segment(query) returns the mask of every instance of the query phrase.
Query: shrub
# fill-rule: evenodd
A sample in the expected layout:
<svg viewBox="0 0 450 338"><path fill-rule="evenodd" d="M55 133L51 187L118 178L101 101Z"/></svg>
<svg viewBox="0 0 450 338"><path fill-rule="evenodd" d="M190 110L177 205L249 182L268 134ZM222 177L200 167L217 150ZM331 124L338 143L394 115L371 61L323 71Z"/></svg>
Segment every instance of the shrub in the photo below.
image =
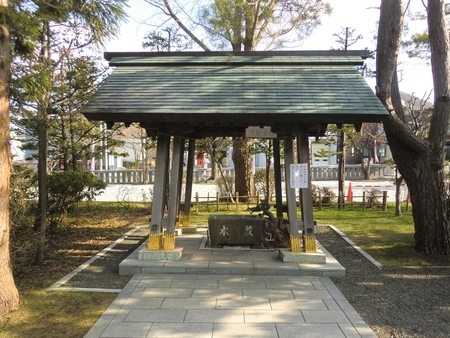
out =
<svg viewBox="0 0 450 338"><path fill-rule="evenodd" d="M335 200L336 195L332 189L328 187L319 187L316 185L312 185L311 187L313 204L319 204L320 202L320 196L322 200L321 203L324 204L331 204L331 202Z"/></svg>
<svg viewBox="0 0 450 338"><path fill-rule="evenodd" d="M372 205L381 203L380 200L383 194L382 191L381 191L377 189L373 189L368 191L367 190L366 198L367 202Z"/></svg>
<svg viewBox="0 0 450 338"><path fill-rule="evenodd" d="M322 187L321 190L322 199L322 203L327 204L329 204L335 199L336 195L332 189L328 187Z"/></svg>
<svg viewBox="0 0 450 338"><path fill-rule="evenodd" d="M48 201L48 214L50 229L52 233L62 224L69 211L79 202L83 200L91 201L95 199L95 197L102 193L100 190L106 188L106 183L97 179L91 172L85 171L62 171L60 172L49 173L47 181Z"/></svg>
<svg viewBox="0 0 450 338"><path fill-rule="evenodd" d="M18 226L20 225L23 219L34 205L38 193L37 178L37 172L33 169L24 165L13 165L10 182L10 203L9 207L10 213L10 221L11 227Z"/></svg>

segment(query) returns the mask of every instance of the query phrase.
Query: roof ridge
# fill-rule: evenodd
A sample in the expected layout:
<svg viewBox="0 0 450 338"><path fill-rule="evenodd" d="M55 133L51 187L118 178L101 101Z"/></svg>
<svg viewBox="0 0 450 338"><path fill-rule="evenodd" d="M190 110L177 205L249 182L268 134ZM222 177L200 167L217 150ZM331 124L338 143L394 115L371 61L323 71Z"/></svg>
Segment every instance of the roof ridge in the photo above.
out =
<svg viewBox="0 0 450 338"><path fill-rule="evenodd" d="M327 57L334 56L332 57L340 56L345 57L356 56L365 59L371 57L371 52L368 50L285 50L281 51L217 51L213 52L197 51L167 52L148 52L144 51L134 52L105 52L104 57L108 61L115 57L142 57L146 58L161 57L167 58L174 57L212 57L216 56L229 57L237 56L246 57L267 57L294 56Z"/></svg>
<svg viewBox="0 0 450 338"><path fill-rule="evenodd" d="M336 65L340 66L349 65L354 66L359 65L363 65L364 61L360 56L269 56L226 56L208 56L204 57L192 56L178 56L166 57L162 56L154 57L130 56L115 56L110 59L109 65L114 67L123 66L129 67L138 66L162 66L166 65L175 66L208 66L206 65L221 66L233 65L240 66L261 66L272 65L313 66Z"/></svg>

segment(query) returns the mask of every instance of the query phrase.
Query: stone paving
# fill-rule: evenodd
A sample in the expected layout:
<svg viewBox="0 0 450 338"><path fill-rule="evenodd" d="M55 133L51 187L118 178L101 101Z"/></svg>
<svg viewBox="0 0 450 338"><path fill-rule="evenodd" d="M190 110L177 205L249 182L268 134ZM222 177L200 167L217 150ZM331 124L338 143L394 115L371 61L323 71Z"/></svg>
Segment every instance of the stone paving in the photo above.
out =
<svg viewBox="0 0 450 338"><path fill-rule="evenodd" d="M204 249L199 244L204 236L200 233L180 236L176 243L185 250L182 260L176 262L163 260L151 261L141 272L136 273L84 338L136 338L140 337L169 338L185 337L194 338L248 337L269 338L318 337L377 337L323 271L327 271L327 266L333 265L331 276L339 272L338 263L327 253L327 264L311 264L307 269L300 264L282 262L273 251ZM127 259L130 265L136 258L138 250ZM129 264L125 269L132 272Z"/></svg>
<svg viewBox="0 0 450 338"><path fill-rule="evenodd" d="M84 338L151 337L159 338L168 337L204 338L237 337L280 338L303 337L375 337L375 335L331 281L328 277L284 276L253 276L157 274L136 274L109 307Z"/></svg>
<svg viewBox="0 0 450 338"><path fill-rule="evenodd" d="M297 262L282 262L280 257L279 250L255 250L245 250L208 248L206 244L207 238L207 228L199 228L196 233L183 234L176 237L176 250L182 250L182 256L180 260L170 260L171 251L164 251L158 252L157 256L166 254L170 259L144 260L139 258L139 253L146 249L144 244L119 264L119 275L132 276L137 273L164 273L217 275L221 274L238 275L294 275L336 277L345 275L345 269L319 244L319 252L326 255L326 264L305 263Z"/></svg>

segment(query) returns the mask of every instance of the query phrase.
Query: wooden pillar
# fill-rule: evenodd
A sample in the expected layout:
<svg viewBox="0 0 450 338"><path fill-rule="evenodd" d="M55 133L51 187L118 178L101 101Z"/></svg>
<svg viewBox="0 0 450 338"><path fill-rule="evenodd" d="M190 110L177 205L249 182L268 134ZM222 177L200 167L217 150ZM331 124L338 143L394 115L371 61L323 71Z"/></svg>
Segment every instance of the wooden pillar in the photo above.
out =
<svg viewBox="0 0 450 338"><path fill-rule="evenodd" d="M309 144L308 134L301 134L297 136L297 141L298 157L299 163L307 164L308 183L307 188L300 189L301 203L302 216L303 226L303 245L305 252L316 252L316 243L314 222L313 215L313 209L311 185L311 172L310 167Z"/></svg>
<svg viewBox="0 0 450 338"><path fill-rule="evenodd" d="M284 140L285 164L285 179L286 193L288 208L288 216L290 227L290 236L291 252L300 252L301 248L300 242L299 227L297 218L296 197L295 189L290 187L291 178L290 165L293 164L293 144L292 137L285 137Z"/></svg>
<svg viewBox="0 0 450 338"><path fill-rule="evenodd" d="M162 244L162 224L164 216L164 210L166 195L166 186L168 170L169 156L168 158L170 143L170 137L163 134L158 134L157 139L157 146L156 163L155 174L154 191L152 205L149 240L148 243L148 250L159 250Z"/></svg>
<svg viewBox="0 0 450 338"><path fill-rule="evenodd" d="M179 164L178 186L176 209L177 219L175 227L178 227L180 223L180 219L179 218L180 214L180 210L181 194L183 181L184 161L185 140L185 138L181 138L181 144Z"/></svg>
<svg viewBox="0 0 450 338"><path fill-rule="evenodd" d="M282 206L283 208L282 195L282 187L281 168L281 164L280 157L281 159L280 148L280 139L273 139L274 165L275 187L276 209L276 218L283 218L283 213Z"/></svg>
<svg viewBox="0 0 450 338"><path fill-rule="evenodd" d="M195 158L195 142L194 138L189 140L188 151L187 168L185 196L183 214L183 227L190 227L190 211L192 195L192 190L193 178Z"/></svg>
<svg viewBox="0 0 450 338"><path fill-rule="evenodd" d="M178 211L179 201L180 170L180 166L182 167L181 155L183 139L179 136L173 137L172 164L170 175L169 193L168 214L168 222L165 237L164 246L164 250L173 250L175 247L175 225Z"/></svg>

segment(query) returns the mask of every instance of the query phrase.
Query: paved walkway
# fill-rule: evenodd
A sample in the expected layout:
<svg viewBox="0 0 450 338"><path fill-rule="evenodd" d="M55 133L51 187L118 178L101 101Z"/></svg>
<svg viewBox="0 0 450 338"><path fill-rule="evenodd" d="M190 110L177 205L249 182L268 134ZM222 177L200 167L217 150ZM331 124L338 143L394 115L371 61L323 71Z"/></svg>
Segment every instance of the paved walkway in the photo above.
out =
<svg viewBox="0 0 450 338"><path fill-rule="evenodd" d="M376 337L370 329L331 281L326 277L268 276L186 275L165 275L137 274L131 280L84 338L113 337L159 337L213 338L232 337L284 338L303 337Z"/></svg>
<svg viewBox="0 0 450 338"><path fill-rule="evenodd" d="M308 265L281 261L273 250L259 251L203 249L199 245L204 235L200 233L180 236L177 240L177 246L183 246L185 250L182 261L146 261L140 269L147 273L137 272L84 338L141 337L166 338L215 338L256 337L260 338L327 337L377 337L332 282L325 274L333 275L340 271L336 266L337 262L327 252L327 263ZM138 250L127 259L125 271L132 272Z"/></svg>

